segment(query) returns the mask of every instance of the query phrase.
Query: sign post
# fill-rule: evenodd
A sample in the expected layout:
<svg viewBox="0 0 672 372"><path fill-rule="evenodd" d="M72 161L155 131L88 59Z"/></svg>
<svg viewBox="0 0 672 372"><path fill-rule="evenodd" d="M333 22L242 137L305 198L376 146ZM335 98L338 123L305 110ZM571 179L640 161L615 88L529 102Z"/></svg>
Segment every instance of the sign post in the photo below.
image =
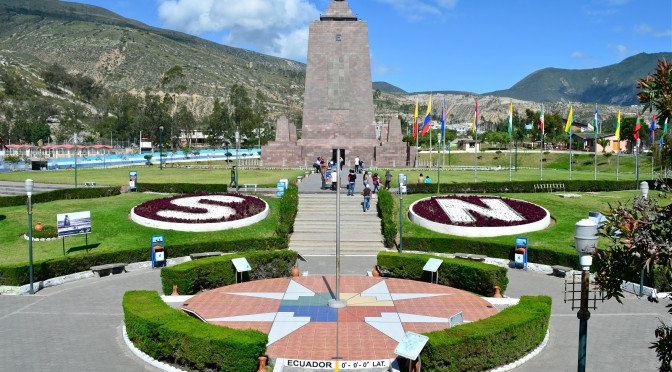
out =
<svg viewBox="0 0 672 372"><path fill-rule="evenodd" d="M137 183L138 175L137 171L129 171L129 189L128 187L129 192L132 191L137 191Z"/></svg>
<svg viewBox="0 0 672 372"><path fill-rule="evenodd" d="M164 239L164 235L152 235L150 243L151 248L152 268L162 267L166 267L165 244Z"/></svg>
<svg viewBox="0 0 672 372"><path fill-rule="evenodd" d="M526 272L528 268L528 239L524 237L516 237L515 242L514 263L516 267L523 267Z"/></svg>
<svg viewBox="0 0 672 372"><path fill-rule="evenodd" d="M398 177L399 202L399 208L400 212L399 219L399 252L402 253L403 251L403 194L407 192L407 176L404 174L399 174Z"/></svg>

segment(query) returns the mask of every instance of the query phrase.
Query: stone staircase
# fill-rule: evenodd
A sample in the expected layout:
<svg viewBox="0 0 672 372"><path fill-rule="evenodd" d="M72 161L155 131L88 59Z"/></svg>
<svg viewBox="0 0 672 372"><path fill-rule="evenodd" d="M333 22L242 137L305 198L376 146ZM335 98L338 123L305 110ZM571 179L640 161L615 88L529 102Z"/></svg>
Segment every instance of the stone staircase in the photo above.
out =
<svg viewBox="0 0 672 372"><path fill-rule="evenodd" d="M293 233L290 240L289 248L296 251L303 256L336 256L336 195L333 191L329 193L309 194L303 193L299 194L299 206ZM378 217L376 208L377 198L372 198L371 207L367 212L363 212L361 204L363 197L358 194L354 196L346 196L344 188L341 195L340 224L340 240L341 256L374 256L385 249L381 232L381 223Z"/></svg>

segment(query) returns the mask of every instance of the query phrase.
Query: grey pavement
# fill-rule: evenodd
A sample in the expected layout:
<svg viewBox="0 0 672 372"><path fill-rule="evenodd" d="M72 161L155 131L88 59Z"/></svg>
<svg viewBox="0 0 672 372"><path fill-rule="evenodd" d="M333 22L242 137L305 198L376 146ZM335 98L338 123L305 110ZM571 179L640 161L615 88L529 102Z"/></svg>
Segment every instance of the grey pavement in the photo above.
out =
<svg viewBox="0 0 672 372"><path fill-rule="evenodd" d="M161 290L159 270L145 269L102 278L90 278L44 289L33 295L13 296L0 294L0 371L154 371L130 352L122 339L123 314L121 304L123 294L128 290ZM661 320L670 321L666 311L667 299L658 304L649 303L646 299L628 295L622 305L613 300L598 304L588 323L587 371L652 371L657 369L658 364L655 352L647 347L654 341L653 331ZM515 370L520 371L576 371L578 348L578 319L570 304L563 301L564 279L533 271L508 270L509 284L505 294L511 298L526 295L547 295L553 298L549 343L541 353ZM341 272L345 275L365 275L375 264L375 255L354 255L341 257ZM308 262L299 262L301 272L308 271L310 275L334 274L336 265L335 256L316 255L308 257ZM310 188L313 175L299 188Z"/></svg>

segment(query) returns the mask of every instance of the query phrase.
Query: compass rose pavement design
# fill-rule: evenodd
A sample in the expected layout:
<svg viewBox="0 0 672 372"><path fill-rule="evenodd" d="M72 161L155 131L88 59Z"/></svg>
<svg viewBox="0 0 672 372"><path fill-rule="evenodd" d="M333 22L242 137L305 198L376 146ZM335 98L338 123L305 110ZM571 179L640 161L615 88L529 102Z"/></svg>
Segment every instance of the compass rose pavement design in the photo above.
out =
<svg viewBox="0 0 672 372"><path fill-rule="evenodd" d="M336 280L334 276L308 276L309 277L271 279L242 283L207 291L189 299L181 306L195 312L211 323L238 329L255 329L268 334L268 345L267 354L273 358L294 358L318 360L327 360L336 356L336 332L338 331L339 354L343 360L390 359L395 358L394 349L407 331L422 333L449 328L451 317L461 312L465 322L474 321L494 315L497 311L489 302L473 294L453 288L422 282L389 278L349 276L341 277L340 290L340 299L348 303L345 308L337 309L328 307L328 301L335 297Z"/></svg>

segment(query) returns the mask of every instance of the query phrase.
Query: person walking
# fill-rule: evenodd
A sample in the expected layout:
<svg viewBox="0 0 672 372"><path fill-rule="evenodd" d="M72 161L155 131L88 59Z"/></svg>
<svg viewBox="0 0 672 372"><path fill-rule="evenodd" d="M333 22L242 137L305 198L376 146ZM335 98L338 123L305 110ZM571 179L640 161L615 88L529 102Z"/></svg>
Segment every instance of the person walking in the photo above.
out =
<svg viewBox="0 0 672 372"><path fill-rule="evenodd" d="M332 182L331 186L331 190L334 191L338 190L338 173L339 173L338 169L336 169L331 172L331 182Z"/></svg>
<svg viewBox="0 0 672 372"><path fill-rule="evenodd" d="M358 156L356 156L354 162L355 169L355 173L359 173L359 164L360 160Z"/></svg>
<svg viewBox="0 0 672 372"><path fill-rule="evenodd" d="M374 173L372 177L373 188L372 193L376 194L379 190L379 180L378 173Z"/></svg>
<svg viewBox="0 0 672 372"><path fill-rule="evenodd" d="M363 175L363 186L365 187L369 187L369 176L368 171L365 171Z"/></svg>
<svg viewBox="0 0 672 372"><path fill-rule="evenodd" d="M390 170L386 170L385 179L385 189L388 190L390 189L392 177Z"/></svg>
<svg viewBox="0 0 672 372"><path fill-rule="evenodd" d="M230 174L230 182L229 187L237 187L236 170L236 165L232 166Z"/></svg>
<svg viewBox="0 0 672 372"><path fill-rule="evenodd" d="M354 192L356 179L356 175L353 169L350 169L348 176L348 181L347 196L354 196Z"/></svg>
<svg viewBox="0 0 672 372"><path fill-rule="evenodd" d="M362 193L363 197L362 208L363 206L363 212L366 212L370 207L371 191L370 186L366 185Z"/></svg>

